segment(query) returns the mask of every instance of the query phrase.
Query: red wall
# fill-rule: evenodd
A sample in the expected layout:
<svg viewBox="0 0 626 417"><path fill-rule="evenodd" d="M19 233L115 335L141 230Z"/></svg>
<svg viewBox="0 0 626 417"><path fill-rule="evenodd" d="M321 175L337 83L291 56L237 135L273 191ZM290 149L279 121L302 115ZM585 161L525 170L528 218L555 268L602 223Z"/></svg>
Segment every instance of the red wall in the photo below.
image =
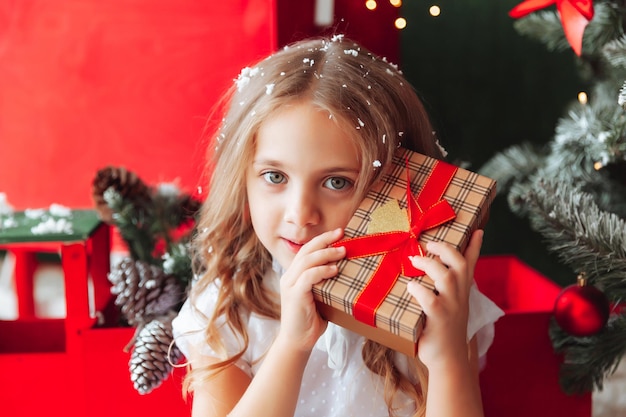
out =
<svg viewBox="0 0 626 417"><path fill-rule="evenodd" d="M227 87L242 67L282 45L305 36L331 31L345 33L394 62L399 62L398 35L392 24L399 11L383 0L375 11L366 10L363 0L335 0L335 24L330 29L317 27L313 22L315 0L105 0L7 0L0 4L0 189L16 209L46 207L53 203L79 208L92 206L90 194L91 182L97 170L107 165L123 166L134 171L147 183L177 180L191 193L199 183L206 147L201 138L206 119L218 97Z"/></svg>
<svg viewBox="0 0 626 417"><path fill-rule="evenodd" d="M98 168L108 165L122 165L136 172L147 182L179 180L181 184L193 189L198 182L205 150L200 140L206 119L216 98L230 83L242 66L274 49L276 45L274 0L201 1L197 0L11 0L0 5L0 192L5 192L10 203L17 208L44 207L57 203L75 207L91 207L90 183Z"/></svg>

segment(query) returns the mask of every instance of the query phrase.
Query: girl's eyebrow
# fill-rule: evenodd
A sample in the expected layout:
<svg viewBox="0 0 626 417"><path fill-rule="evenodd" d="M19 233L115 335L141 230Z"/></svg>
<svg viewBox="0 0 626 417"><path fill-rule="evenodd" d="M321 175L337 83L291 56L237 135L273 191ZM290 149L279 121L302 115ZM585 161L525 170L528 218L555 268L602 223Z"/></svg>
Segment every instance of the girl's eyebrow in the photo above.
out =
<svg viewBox="0 0 626 417"><path fill-rule="evenodd" d="M252 161L252 165L266 165L281 168L286 164L278 160L267 158L269 159L256 159ZM323 172L334 172L359 173L360 169L356 168L352 168L343 166L338 166L334 167L332 166L323 169Z"/></svg>
<svg viewBox="0 0 626 417"><path fill-rule="evenodd" d="M358 175L360 171L359 169L355 169L343 167L332 167L325 170L324 171L324 172L333 173L349 173L356 174Z"/></svg>
<svg viewBox="0 0 626 417"><path fill-rule="evenodd" d="M253 165L267 165L279 167L283 166L283 164L281 161L272 159L254 159L252 162Z"/></svg>

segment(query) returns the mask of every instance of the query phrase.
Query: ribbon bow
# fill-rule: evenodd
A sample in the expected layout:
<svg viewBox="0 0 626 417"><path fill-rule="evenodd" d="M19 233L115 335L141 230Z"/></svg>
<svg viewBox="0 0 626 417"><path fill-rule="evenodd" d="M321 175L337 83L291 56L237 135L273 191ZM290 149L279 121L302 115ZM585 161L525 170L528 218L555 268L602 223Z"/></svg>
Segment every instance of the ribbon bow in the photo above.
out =
<svg viewBox="0 0 626 417"><path fill-rule="evenodd" d="M556 3L557 10L558 10L566 38L576 54L580 57L582 50L582 41L585 28L594 15L593 5L591 0L527 0L514 7L508 14L514 18L519 18L538 10Z"/></svg>
<svg viewBox="0 0 626 417"><path fill-rule="evenodd" d="M409 256L424 256L424 251L418 240L423 231L437 227L455 218L456 214L447 200L442 198L444 193L456 172L456 167L442 162L437 162L419 194L415 197L411 194L409 172L407 165L407 215L409 222L409 230L403 231L393 231L378 233L346 239L337 242L332 246L344 246L346 250L346 258L350 259L370 256L383 255L381 261L363 290L357 295L353 308L353 315L357 320L375 327L376 311L391 290L400 274L410 277L418 277L426 274L411 264Z"/></svg>

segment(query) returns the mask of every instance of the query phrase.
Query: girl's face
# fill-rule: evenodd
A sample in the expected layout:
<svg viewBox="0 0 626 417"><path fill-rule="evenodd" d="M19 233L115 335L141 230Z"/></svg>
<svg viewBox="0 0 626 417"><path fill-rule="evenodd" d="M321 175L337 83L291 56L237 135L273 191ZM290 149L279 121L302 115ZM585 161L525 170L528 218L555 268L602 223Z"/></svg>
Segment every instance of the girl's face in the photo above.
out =
<svg viewBox="0 0 626 417"><path fill-rule="evenodd" d="M283 268L288 268L295 255L304 244L322 232L346 226L360 200L354 187L359 175L360 165L357 149L350 137L338 127L334 120L330 119L328 113L305 102L287 106L276 113L262 124L256 138L256 148L252 162L247 171L246 181L249 210L253 227L260 241Z"/></svg>

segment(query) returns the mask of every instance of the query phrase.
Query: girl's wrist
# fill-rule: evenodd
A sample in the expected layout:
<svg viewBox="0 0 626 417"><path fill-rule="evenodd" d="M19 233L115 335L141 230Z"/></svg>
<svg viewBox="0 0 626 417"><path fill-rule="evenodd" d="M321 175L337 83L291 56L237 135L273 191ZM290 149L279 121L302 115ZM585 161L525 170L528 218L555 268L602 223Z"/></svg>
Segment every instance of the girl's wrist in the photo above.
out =
<svg viewBox="0 0 626 417"><path fill-rule="evenodd" d="M456 368L469 366L469 350L466 344L450 346L444 351L440 351L435 355L429 358L422 359L423 364L428 368L430 372L439 372L439 370L452 367Z"/></svg>
<svg viewBox="0 0 626 417"><path fill-rule="evenodd" d="M304 355L308 358L313 348L314 344L310 346L304 342L303 344L303 339L297 338L291 335L281 331L280 330L274 342L275 348L286 354L296 354Z"/></svg>
<svg viewBox="0 0 626 417"><path fill-rule="evenodd" d="M470 363L469 352L467 348L462 348L438 355L430 360L428 360L423 364L429 369L429 373L452 372L471 370Z"/></svg>

